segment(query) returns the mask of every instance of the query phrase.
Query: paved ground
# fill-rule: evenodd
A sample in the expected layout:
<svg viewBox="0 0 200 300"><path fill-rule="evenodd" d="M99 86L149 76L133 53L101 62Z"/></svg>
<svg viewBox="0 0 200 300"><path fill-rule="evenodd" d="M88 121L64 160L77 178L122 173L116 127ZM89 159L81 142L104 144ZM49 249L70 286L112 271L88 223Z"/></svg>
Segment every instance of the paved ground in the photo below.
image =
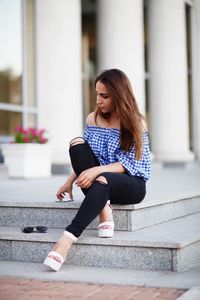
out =
<svg viewBox="0 0 200 300"><path fill-rule="evenodd" d="M184 290L178 289L158 288L125 286L109 285L101 285L81 284L73 283L32 280L28 279L28 280L19 279L4 277L6 278L0 278L0 300L45 300L50 299L69 300L73 299L74 300L78 299L93 300L93 299L98 300L143 300L174 300L176 299L186 291Z"/></svg>

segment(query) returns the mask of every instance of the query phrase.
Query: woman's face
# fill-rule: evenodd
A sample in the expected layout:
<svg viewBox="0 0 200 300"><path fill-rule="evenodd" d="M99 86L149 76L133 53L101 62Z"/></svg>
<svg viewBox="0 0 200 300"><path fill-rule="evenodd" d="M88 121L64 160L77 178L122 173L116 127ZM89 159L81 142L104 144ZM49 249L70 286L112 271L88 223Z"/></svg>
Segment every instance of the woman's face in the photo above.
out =
<svg viewBox="0 0 200 300"><path fill-rule="evenodd" d="M100 109L102 113L110 113L114 111L115 110L115 106L114 102L109 94L105 85L99 81L97 81L96 86L96 103L99 109Z"/></svg>

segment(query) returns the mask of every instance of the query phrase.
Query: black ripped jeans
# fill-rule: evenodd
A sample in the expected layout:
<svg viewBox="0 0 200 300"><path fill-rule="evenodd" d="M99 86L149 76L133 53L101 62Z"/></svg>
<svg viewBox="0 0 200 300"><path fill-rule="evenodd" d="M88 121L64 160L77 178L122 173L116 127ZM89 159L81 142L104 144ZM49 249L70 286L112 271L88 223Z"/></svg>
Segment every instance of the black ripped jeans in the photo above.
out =
<svg viewBox="0 0 200 300"><path fill-rule="evenodd" d="M70 225L66 227L66 230L71 233L76 237L79 237L83 231L99 214L105 206L109 199L111 204L135 204L140 202L144 199L146 192L146 183L144 179L140 177L135 176L131 176L125 173L121 174L122 173L103 172L99 176L103 176L107 179L107 184L103 184L97 181L94 181L89 189L81 189L85 195L85 197L75 217ZM71 160L72 166L76 175L79 176L81 172L85 170L100 165L97 159L94 155L89 145L85 141L84 143L78 144L71 146L69 151Z"/></svg>

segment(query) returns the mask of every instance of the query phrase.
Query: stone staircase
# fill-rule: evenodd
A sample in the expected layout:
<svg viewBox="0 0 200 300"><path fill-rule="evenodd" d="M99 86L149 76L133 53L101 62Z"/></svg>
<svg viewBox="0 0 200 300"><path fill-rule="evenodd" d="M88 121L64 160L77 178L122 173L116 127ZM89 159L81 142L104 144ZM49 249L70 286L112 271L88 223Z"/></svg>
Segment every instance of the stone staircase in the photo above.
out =
<svg viewBox="0 0 200 300"><path fill-rule="evenodd" d="M5 164L0 162L0 180L4 179L8 179L8 168L6 164L5 166Z"/></svg>
<svg viewBox="0 0 200 300"><path fill-rule="evenodd" d="M200 262L200 192L192 191L184 194L174 193L174 196L166 197L148 197L141 203L137 205L118 206L114 206L114 216L116 229L114 238L104 239L97 238L97 220L91 223L87 229L73 246L67 258L66 264L70 264L101 267L135 269L140 270L153 270L180 271L192 267ZM0 199L0 260L7 260L29 262L42 262L62 232L64 227L70 222L79 207L82 196L76 195L74 202L67 202L59 203L52 200L42 202L38 202L36 195L34 201L34 190L32 190L32 198L27 193L27 200L20 201L19 196L22 183L15 181L14 186L10 185L10 196L13 201L8 201L1 196ZM44 225L48 226L48 233L38 233L25 234L21 232L21 226L37 226ZM35 190L34 180L31 184ZM12 196L16 193L16 197Z"/></svg>

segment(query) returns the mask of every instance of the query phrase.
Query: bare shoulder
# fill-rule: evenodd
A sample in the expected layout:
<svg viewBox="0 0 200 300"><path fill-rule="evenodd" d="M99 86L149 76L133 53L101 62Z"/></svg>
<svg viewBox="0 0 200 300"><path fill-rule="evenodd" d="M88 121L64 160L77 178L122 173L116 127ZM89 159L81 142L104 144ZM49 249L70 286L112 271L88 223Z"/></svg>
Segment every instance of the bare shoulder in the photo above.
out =
<svg viewBox="0 0 200 300"><path fill-rule="evenodd" d="M142 119L141 123L142 123L143 132L147 131L148 129L147 123L146 123L145 119Z"/></svg>
<svg viewBox="0 0 200 300"><path fill-rule="evenodd" d="M86 124L92 126L96 125L95 120L95 112L91 112L87 117L86 120Z"/></svg>

